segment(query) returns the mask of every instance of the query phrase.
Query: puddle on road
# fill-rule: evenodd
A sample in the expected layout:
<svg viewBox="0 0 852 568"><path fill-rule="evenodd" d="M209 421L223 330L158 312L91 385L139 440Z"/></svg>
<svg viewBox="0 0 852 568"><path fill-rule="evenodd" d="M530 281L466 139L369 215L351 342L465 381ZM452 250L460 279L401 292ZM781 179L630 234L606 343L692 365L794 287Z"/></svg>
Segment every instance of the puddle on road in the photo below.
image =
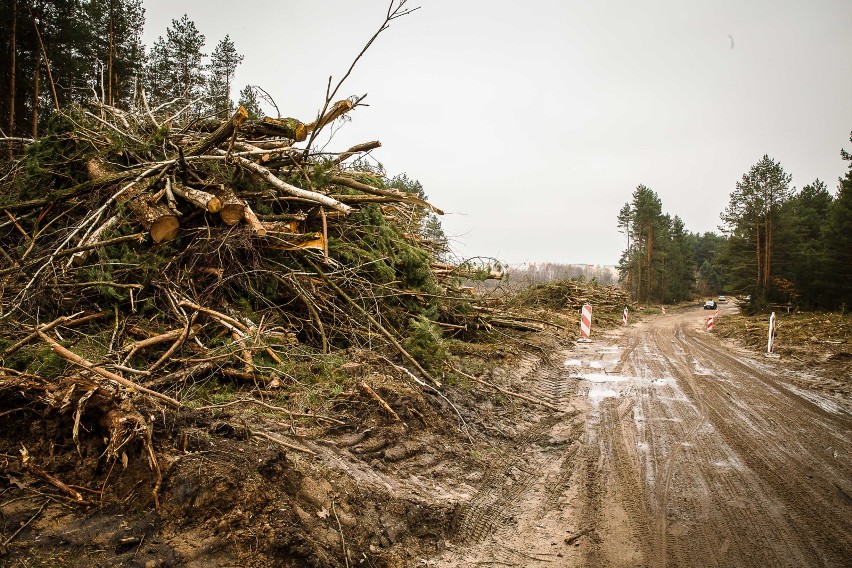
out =
<svg viewBox="0 0 852 568"><path fill-rule="evenodd" d="M621 397L623 389L615 385L619 383L625 383L629 381L635 380L635 377L629 377L618 375L613 375L602 373L588 373L582 374L577 378L590 384L587 394L587 398L595 403L607 398L616 398Z"/></svg>
<svg viewBox="0 0 852 568"><path fill-rule="evenodd" d="M597 369L614 368L619 363L619 359L605 359L585 361L578 359L568 359L563 362L564 367L587 367Z"/></svg>
<svg viewBox="0 0 852 568"><path fill-rule="evenodd" d="M596 406L601 401L608 398L621 398L634 396L644 388L662 389L668 387L677 390L675 380L669 377L630 376L608 372L619 367L621 348L617 346L607 345L595 345L594 347L583 345L573 358L565 358L562 365L570 370L572 379L581 381L588 389L585 393L586 398ZM655 352L654 357L659 357Z"/></svg>
<svg viewBox="0 0 852 568"><path fill-rule="evenodd" d="M604 367L589 365L590 370L601 370L605 372L585 372L581 370L572 371L572 378L580 381L588 386L586 396L590 401L597 403L604 399L635 396L644 387L659 388L672 387L676 386L673 379L659 377L653 378L607 373Z"/></svg>
<svg viewBox="0 0 852 568"><path fill-rule="evenodd" d="M588 390L587 397L594 402L598 402L606 398L617 398L620 396L620 392L615 390L608 386L603 384L593 384Z"/></svg>
<svg viewBox="0 0 852 568"><path fill-rule="evenodd" d="M586 374L581 374L579 378L582 380L588 381L594 383L613 383L636 379L636 377L629 377L621 375L599 374L588 373Z"/></svg>

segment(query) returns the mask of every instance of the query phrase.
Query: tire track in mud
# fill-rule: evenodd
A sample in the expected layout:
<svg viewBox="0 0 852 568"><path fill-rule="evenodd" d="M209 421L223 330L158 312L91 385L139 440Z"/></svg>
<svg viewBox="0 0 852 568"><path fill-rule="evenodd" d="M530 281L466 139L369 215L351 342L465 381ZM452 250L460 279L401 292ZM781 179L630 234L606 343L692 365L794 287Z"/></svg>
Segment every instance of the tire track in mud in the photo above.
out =
<svg viewBox="0 0 852 568"><path fill-rule="evenodd" d="M453 568L476 565L602 567L740 566L754 568L766 566L852 566L852 515L848 497L852 492L852 418L841 412L834 414L818 404L819 398L804 398L774 377L771 365L734 354L698 329L698 311L664 317L617 335L623 349L617 361L606 358L615 352L604 342L580 347L570 357L597 358L597 364L581 363L580 376L557 356L527 359L513 376L514 387L567 409L573 405L585 411L574 416L551 415L532 425L522 437L496 454L470 502L458 509L456 543L465 547L464 558L457 553L444 557ZM566 535L565 528L587 535L558 560L546 554L553 542ZM552 444L556 432L568 433L560 444Z"/></svg>
<svg viewBox="0 0 852 568"><path fill-rule="evenodd" d="M538 361L536 377L526 388L531 394L555 406L565 408L576 390L576 380L570 377L570 372L561 364L554 360L552 356L548 355Z"/></svg>
<svg viewBox="0 0 852 568"><path fill-rule="evenodd" d="M442 560L452 566L467 566L473 563L515 566L531 566L553 562L555 554L552 549L553 541L565 538L564 524L555 521L561 512L561 504L577 468L577 461L582 459L582 433L586 426L583 415L574 411L547 415L533 425L509 447L499 448L478 485L479 489L467 504L460 506L456 515L454 543L467 549L464 559L455 560L445 555ZM567 370L561 368L553 358L547 356L540 358L525 358L520 366L522 376L512 377L525 383L525 391L551 403L570 409L566 403L575 388ZM518 538L518 532L542 527L541 523L547 523L550 530L541 528L535 538Z"/></svg>
<svg viewBox="0 0 852 568"><path fill-rule="evenodd" d="M768 376L762 365L745 363L720 346L682 326L675 338L693 360L715 370L717 376L697 384L690 381L688 385L694 396L706 400L704 413L723 439L758 479L743 480L754 484L751 507L756 510L738 523L766 544L766 549L775 553L764 560L790 559L796 566L848 566L852 557L850 510L836 497L833 485L834 480L849 480L852 475L849 460L852 448L848 437L852 424L847 418L830 414L815 404L791 392ZM826 460L822 448L841 446L845 460ZM752 543L742 543L741 549L755 549ZM732 404L733 397L728 390L736 394L740 404ZM832 433L838 428L842 435Z"/></svg>
<svg viewBox="0 0 852 568"><path fill-rule="evenodd" d="M695 395L694 400L697 411L694 422L679 437L679 441L673 447L664 464L665 473L660 496L659 513L655 518L655 537L654 546L655 550L654 565L664 567L667 561L668 553L668 506L673 477L676 465L684 449L692 442L700 428L705 424L704 414L705 412L703 400L698 394L697 390L692 388ZM656 351L664 356L665 365L674 377L685 381L693 388L691 372L683 372L679 362L683 354L672 351L668 338L661 338L661 333L656 333L651 336Z"/></svg>
<svg viewBox="0 0 852 568"><path fill-rule="evenodd" d="M659 503L661 514L657 516L656 543L659 552L655 559L655 565L664 567L667 563L716 566L730 564L732 542L737 543L730 519L736 519L736 526L751 527L750 547L735 547L735 556L738 565L749 566L772 565L772 558L755 557L752 551L759 542L764 543L757 550L766 549L766 537L770 534L760 518L750 520L729 506L724 496L741 494L733 484L733 477L722 475L712 464L718 461L722 441L715 440L707 444L714 431L706 417L707 405L695 382L695 369L687 360L690 352L678 340L677 331L674 337L658 332L652 338L656 350L664 355L666 366L685 394L691 393L696 410L694 423L679 438L665 461L665 476ZM678 524L693 517L688 529ZM671 532L669 520L670 514L674 519ZM678 483L673 489L676 471ZM712 517L712 523L701 521Z"/></svg>
<svg viewBox="0 0 852 568"><path fill-rule="evenodd" d="M727 475L715 465L729 461L739 462L735 452L715 427L710 416L711 404L703 387L710 373L705 371L703 375L689 345L683 341L683 328L678 328L670 335L658 334L654 341L665 356L673 377L696 405L701 422L695 426L677 449L684 458L679 462L674 458L669 462L670 472L677 472L681 481L675 489L667 482L663 503L669 515L679 519L694 517L703 522L692 522L685 539L678 534L661 533L661 546L667 549L666 560L676 565L685 562L707 565L727 565L733 562L745 566L763 566L775 564L779 558L787 558L791 565L805 565L798 548L789 544L796 541L795 537L768 520L774 516L770 500L760 481L755 481L749 472L734 467ZM672 493L677 499L670 504Z"/></svg>
<svg viewBox="0 0 852 568"><path fill-rule="evenodd" d="M601 412L602 454L612 459L611 467L618 492L618 498L627 515L631 532L646 559L652 558L655 553L649 524L646 520L649 514L649 506L646 495L645 486L636 452L632 449L636 446L632 423L625 424L623 411L618 399L607 399L601 403Z"/></svg>
<svg viewBox="0 0 852 568"><path fill-rule="evenodd" d="M845 566L850 557L849 522L843 519L843 506L834 505L833 519L827 524L816 518L832 508L825 497L838 492L825 479L819 492L807 488L814 476L807 476L810 461L818 461L816 446L838 441L836 435L810 445L796 439L804 432L809 440L827 426L836 425L848 434L850 421L831 415L811 403L801 406L793 393L774 393L780 389L756 363L756 368L741 362L698 333L690 333L685 320L671 329L662 329L643 335L642 357L626 363L627 369L649 371L662 377L671 376L687 399L665 401L664 389L652 390L637 407L649 423L646 433L637 425L638 437L648 443L648 461L644 464L649 494L647 520L657 524L651 542L653 565L736 566ZM773 412L778 423L785 414L808 427L784 431L785 444L773 439ZM842 478L850 474L848 465L829 468ZM826 423L806 410L816 408Z"/></svg>
<svg viewBox="0 0 852 568"><path fill-rule="evenodd" d="M786 389L771 377L765 364L741 362L709 337L691 329L695 313L654 321L649 328L632 330L625 337L626 348L612 372L626 373L613 378L616 393L593 404L589 412L585 462L586 487L581 509L584 522L597 527L601 542L584 550L584 566L848 566L852 557L852 529L843 480L852 479L850 468L852 422L844 415L836 415ZM628 525L645 559L611 553L613 547L624 546L624 524ZM821 448L834 447L847 461L836 464ZM630 521L619 526L608 518L623 509ZM624 410L631 400L634 420L623 421Z"/></svg>
<svg viewBox="0 0 852 568"><path fill-rule="evenodd" d="M620 375L622 369L633 359L642 355L635 350L641 345L635 337L627 336L627 344L615 362L604 358L620 351L611 345L600 343L589 349L581 349L581 354L589 358L587 365L592 371L591 375L578 377L586 383L580 390L587 401L585 443L578 473L582 483L576 511L580 526L593 529L592 536L581 549L582 561L577 565L585 567L632 566L647 566L647 560L653 552L647 519L649 506L647 501L641 459L636 450L637 436L633 419L634 414L642 415L644 399L640 389Z"/></svg>
<svg viewBox="0 0 852 568"><path fill-rule="evenodd" d="M528 491L540 473L540 460L535 455L538 446L545 438L556 417L552 417L539 424L529 432L509 451L500 452L483 477L480 485L480 489L467 506L463 507L457 521L455 540L462 545L481 541L491 536L498 527L509 524L514 517L513 506L521 494Z"/></svg>

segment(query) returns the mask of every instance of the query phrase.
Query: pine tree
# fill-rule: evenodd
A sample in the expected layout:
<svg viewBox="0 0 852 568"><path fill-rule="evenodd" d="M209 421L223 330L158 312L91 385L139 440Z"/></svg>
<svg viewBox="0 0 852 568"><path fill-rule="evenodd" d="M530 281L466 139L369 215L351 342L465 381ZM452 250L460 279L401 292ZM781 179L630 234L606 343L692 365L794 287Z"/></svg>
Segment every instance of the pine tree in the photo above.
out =
<svg viewBox="0 0 852 568"><path fill-rule="evenodd" d="M711 232L706 232L702 234L690 233L687 238L691 250L693 254L693 266L698 268L696 276L696 290L702 295L714 295L726 289L726 281L720 263L720 256L726 245L727 240L724 236Z"/></svg>
<svg viewBox="0 0 852 568"><path fill-rule="evenodd" d="M670 303L688 299L693 295L695 282L695 259L694 250L683 222L679 217L675 216L671 221L668 232L669 237L666 255L666 265L664 273L666 277L666 284L663 298L664 302Z"/></svg>
<svg viewBox="0 0 852 568"><path fill-rule="evenodd" d="M94 89L99 92L102 83L104 101L108 104L118 106L127 105L131 99L133 78L138 75L142 67L144 51L141 41L141 34L144 23L144 9L140 0L90 0L86 7L92 37L91 46L93 56L100 64L101 68L94 78Z"/></svg>
<svg viewBox="0 0 852 568"><path fill-rule="evenodd" d="M149 102L153 105L159 105L167 102L170 98L174 98L174 91L170 72L171 68L167 46L165 40L159 36L155 41L148 55L144 73L144 85Z"/></svg>
<svg viewBox="0 0 852 568"><path fill-rule="evenodd" d="M661 239L658 238L663 229L662 203L656 193L643 185L639 185L633 195L633 227L634 237L639 255L638 261L639 267L639 295L637 299L644 301L652 299L655 279L654 269L658 262L658 253L661 249Z"/></svg>
<svg viewBox="0 0 852 568"><path fill-rule="evenodd" d="M166 38L159 37L153 46L146 68L146 78L147 90L155 104L161 104L173 98L179 98L184 106L183 115L188 122L195 112L193 103L201 95L205 82L204 69L202 63L205 54L201 51L205 42L205 36L199 32L194 24L185 13L180 20L172 20L172 24L166 31Z"/></svg>
<svg viewBox="0 0 852 568"><path fill-rule="evenodd" d="M0 3L0 19L5 33L0 33L0 84L3 95L0 99L0 114L6 118L2 126L10 130L9 135L33 135L48 114L41 109L51 110L90 96L91 91L87 86L87 69L91 60L89 56L90 32L80 0L36 0L29 2L13 0Z"/></svg>
<svg viewBox="0 0 852 568"><path fill-rule="evenodd" d="M852 308L852 154L841 149L841 156L849 163L849 167L845 175L840 181L837 195L832 204L827 224L825 237L827 253L828 268L830 272L830 280L827 285L831 295L830 300L832 305L845 311ZM852 134L849 141L852 142Z"/></svg>
<svg viewBox="0 0 852 568"><path fill-rule="evenodd" d="M786 243L776 261L777 268L776 273L789 281L800 297L803 306L808 308L819 307L825 300L827 274L826 269L826 247L825 238L826 224L832 204L832 197L823 182L818 179L811 184L804 186L801 191L782 206L779 227L779 241Z"/></svg>
<svg viewBox="0 0 852 568"><path fill-rule="evenodd" d="M639 302L662 298L664 285L661 276L665 269L666 243L668 222L662 213L662 203L655 192L643 185L639 185L634 192L632 202L623 205L618 217L618 225L628 236L628 246L622 255L619 265L621 280L629 283L632 294Z"/></svg>
<svg viewBox="0 0 852 568"><path fill-rule="evenodd" d="M246 109L249 118L255 120L263 118L264 114L256 94L255 89L250 85L248 85L240 91L238 105L243 107Z"/></svg>
<svg viewBox="0 0 852 568"><path fill-rule="evenodd" d="M236 51L234 44L227 34L218 44L211 55L207 87L208 103L214 115L225 119L233 109L231 98L231 88L234 75L237 67L243 61L243 56Z"/></svg>
<svg viewBox="0 0 852 568"><path fill-rule="evenodd" d="M754 260L754 290L762 303L766 300L772 276L772 266L776 229L776 224L781 206L792 196L792 190L790 186L791 176L784 171L780 164L765 154L737 183L735 191L731 194L729 203L721 217L726 231L731 235L732 239L744 241L743 246L736 249L751 250ZM746 258L733 259L743 265L750 262Z"/></svg>

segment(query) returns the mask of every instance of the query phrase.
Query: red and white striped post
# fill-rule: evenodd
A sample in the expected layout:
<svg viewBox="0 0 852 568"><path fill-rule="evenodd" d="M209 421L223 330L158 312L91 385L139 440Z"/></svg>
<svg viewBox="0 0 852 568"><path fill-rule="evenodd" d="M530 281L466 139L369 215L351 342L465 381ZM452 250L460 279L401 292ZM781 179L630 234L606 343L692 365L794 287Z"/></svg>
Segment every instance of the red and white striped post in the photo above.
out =
<svg viewBox="0 0 852 568"><path fill-rule="evenodd" d="M775 312L772 312L770 317L769 326L768 338L767 353L769 355L773 353L774 338L775 334L776 317Z"/></svg>
<svg viewBox="0 0 852 568"><path fill-rule="evenodd" d="M628 324L628 309L629 308L625 307L623 313L623 326L627 326Z"/></svg>
<svg viewBox="0 0 852 568"><path fill-rule="evenodd" d="M581 339L589 340L590 336L591 329L592 305L586 304L582 306L580 327L581 335Z"/></svg>
<svg viewBox="0 0 852 568"><path fill-rule="evenodd" d="M706 327L706 331L711 333L713 329L714 317L716 315L715 311L712 315L708 316Z"/></svg>

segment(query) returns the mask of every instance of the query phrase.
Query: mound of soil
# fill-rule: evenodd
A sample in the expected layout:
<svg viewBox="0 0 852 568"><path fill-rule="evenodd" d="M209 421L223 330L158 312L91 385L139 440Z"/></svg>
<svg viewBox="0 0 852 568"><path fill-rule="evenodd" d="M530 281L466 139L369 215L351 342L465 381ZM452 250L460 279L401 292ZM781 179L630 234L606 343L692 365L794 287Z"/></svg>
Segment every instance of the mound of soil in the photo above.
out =
<svg viewBox="0 0 852 568"><path fill-rule="evenodd" d="M6 391L0 399L0 415L9 426L0 430L0 560L7 566L105 566L160 567L172 566L393 567L413 566L439 554L460 528L470 524L470 499L490 480L482 472L539 426L550 404L562 404L569 393L551 379L549 357L576 332L499 334L499 344L454 343L452 364L460 372L441 389L432 388L380 357L370 356L342 364L348 377L337 394L317 390L323 401L311 400L311 385L267 402L246 398L245 391L224 390L225 402L204 407L171 409L139 396L131 399L152 430L151 444L162 477L160 486L142 436L128 437L126 444L112 449L109 429L85 409L78 414L76 404L43 405ZM516 397L529 382L531 401ZM253 396L270 395L261 388ZM371 387L374 398L360 384Z"/></svg>
<svg viewBox="0 0 852 568"><path fill-rule="evenodd" d="M0 439L2 497L3 561L8 566L54 565L73 566L341 566L368 558L371 566L408 566L411 555L433 553L450 526L454 512L454 501L427 499L410 490L401 490L398 477L418 473L440 477L447 461L463 469L467 442L446 408L447 401L387 375L368 375L365 379L399 416L399 422L365 394L343 392L336 408L340 421L293 419L260 405L239 404L203 410L162 411L151 420L156 432L153 443L162 472L158 511L153 500L154 477L142 447L127 446L116 463L103 459L104 442L94 430L74 443L67 415L36 416L32 409L3 409L11 420ZM79 500L60 490L58 483L81 496ZM21 457L22 447L32 458L25 466ZM285 447L275 439L303 450ZM463 388L453 394L463 398Z"/></svg>

